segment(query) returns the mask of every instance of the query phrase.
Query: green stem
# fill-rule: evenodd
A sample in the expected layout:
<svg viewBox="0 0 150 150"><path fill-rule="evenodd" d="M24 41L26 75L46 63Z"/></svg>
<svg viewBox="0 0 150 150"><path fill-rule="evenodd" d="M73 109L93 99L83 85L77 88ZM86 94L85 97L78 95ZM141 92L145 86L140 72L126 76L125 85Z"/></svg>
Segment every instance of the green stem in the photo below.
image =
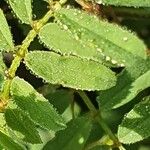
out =
<svg viewBox="0 0 150 150"><path fill-rule="evenodd" d="M84 102L92 113L97 114L98 111L97 110L88 97L85 93L84 91L78 91L79 94Z"/></svg>
<svg viewBox="0 0 150 150"><path fill-rule="evenodd" d="M7 78L4 83L2 92L1 93L0 97L2 102L3 102L7 103L9 99L9 95L11 83L13 79L15 76L16 71L20 64L22 59L25 58L26 53L28 52L27 50L30 44L34 39L37 35L41 28L45 25L52 15L53 11L49 10L51 11L48 11L44 17L38 21L34 21L32 26L33 28L28 34L24 41L23 41L21 46L17 53L16 54L16 55L8 71Z"/></svg>
<svg viewBox="0 0 150 150"><path fill-rule="evenodd" d="M113 141L118 148L120 145L120 143L117 138L112 132L111 130L105 122L99 114L99 118L98 116L97 119L96 119L99 124L100 124L102 128L109 136L112 141L113 139Z"/></svg>
<svg viewBox="0 0 150 150"><path fill-rule="evenodd" d="M120 145L120 143L117 138L112 132L111 130L105 122L101 116L99 112L92 103L89 98L85 93L84 91L77 91L79 95L80 95L82 99L85 103L89 109L94 115L95 117L96 115L96 120L100 125L105 132L109 135L110 139L114 142L115 146L119 147Z"/></svg>

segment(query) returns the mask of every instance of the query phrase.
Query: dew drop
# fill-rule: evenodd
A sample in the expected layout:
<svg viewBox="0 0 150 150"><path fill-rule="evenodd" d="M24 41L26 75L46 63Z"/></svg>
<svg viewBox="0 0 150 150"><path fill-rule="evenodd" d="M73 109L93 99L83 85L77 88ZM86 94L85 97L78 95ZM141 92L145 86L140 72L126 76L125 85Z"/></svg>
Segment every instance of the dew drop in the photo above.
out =
<svg viewBox="0 0 150 150"><path fill-rule="evenodd" d="M33 19L36 19L36 14L33 14Z"/></svg>
<svg viewBox="0 0 150 150"><path fill-rule="evenodd" d="M70 9L70 5L68 5L67 4L66 9Z"/></svg>
<svg viewBox="0 0 150 150"><path fill-rule="evenodd" d="M80 19L83 19L83 16L80 16Z"/></svg>
<svg viewBox="0 0 150 150"><path fill-rule="evenodd" d="M106 56L106 61L110 61L112 59L108 56Z"/></svg>
<svg viewBox="0 0 150 150"><path fill-rule="evenodd" d="M83 144L84 140L84 138L82 137L78 140L79 144Z"/></svg>
<svg viewBox="0 0 150 150"><path fill-rule="evenodd" d="M8 75L8 70L5 70L5 74Z"/></svg>
<svg viewBox="0 0 150 150"><path fill-rule="evenodd" d="M78 40L79 40L79 37L76 33L75 35L75 39Z"/></svg>
<svg viewBox="0 0 150 150"><path fill-rule="evenodd" d="M100 1L97 1L98 4L103 4L103 0L98 0Z"/></svg>
<svg viewBox="0 0 150 150"><path fill-rule="evenodd" d="M103 53L100 54L104 57L106 55Z"/></svg>
<svg viewBox="0 0 150 150"><path fill-rule="evenodd" d="M126 37L124 37L123 40L126 41L129 39Z"/></svg>
<svg viewBox="0 0 150 150"><path fill-rule="evenodd" d="M63 25L64 30L68 30L68 26L67 25Z"/></svg>
<svg viewBox="0 0 150 150"><path fill-rule="evenodd" d="M76 16L77 16L77 13L76 12L72 13Z"/></svg>
<svg viewBox="0 0 150 150"><path fill-rule="evenodd" d="M101 54L102 52L103 51L99 48L97 48L97 52L98 50Z"/></svg>
<svg viewBox="0 0 150 150"><path fill-rule="evenodd" d="M111 60L112 64L117 64L117 61L115 60Z"/></svg>
<svg viewBox="0 0 150 150"><path fill-rule="evenodd" d="M124 64L120 64L120 67L125 67L125 65Z"/></svg>

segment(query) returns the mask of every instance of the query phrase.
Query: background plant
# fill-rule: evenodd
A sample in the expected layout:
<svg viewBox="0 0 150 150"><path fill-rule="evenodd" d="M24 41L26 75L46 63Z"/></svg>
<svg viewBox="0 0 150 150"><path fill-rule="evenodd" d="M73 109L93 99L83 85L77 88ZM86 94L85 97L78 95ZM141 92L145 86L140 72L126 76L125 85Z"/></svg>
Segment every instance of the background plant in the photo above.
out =
<svg viewBox="0 0 150 150"><path fill-rule="evenodd" d="M55 150L59 149L68 150L90 150L129 149L143 150L149 149L150 123L150 99L149 95L150 77L150 61L148 48L150 41L149 30L150 4L149 0L142 1L136 0L121 0L123 1L113 0L81 1L53 1L47 0L43 1L19 0L8 0L7 3L1 0L0 21L0 124L0 149L20 150L21 149L36 149Z"/></svg>

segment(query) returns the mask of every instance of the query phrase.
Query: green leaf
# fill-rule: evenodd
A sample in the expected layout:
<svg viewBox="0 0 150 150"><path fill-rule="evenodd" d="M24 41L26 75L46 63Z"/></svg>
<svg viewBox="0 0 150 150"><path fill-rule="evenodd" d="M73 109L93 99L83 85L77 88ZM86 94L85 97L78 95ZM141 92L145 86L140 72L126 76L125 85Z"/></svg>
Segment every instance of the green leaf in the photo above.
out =
<svg viewBox="0 0 150 150"><path fill-rule="evenodd" d="M142 0L144 1L138 0L97 0L95 1L99 4L108 5L120 6L135 7L150 7L150 1L148 0Z"/></svg>
<svg viewBox="0 0 150 150"><path fill-rule="evenodd" d="M32 70L32 72L41 77L46 81L53 84L60 84L64 86L64 87L68 87L77 89L93 91L94 90L102 90L107 89L115 85L116 79L115 75L111 70L104 66L98 63L93 61L83 60L83 59L72 56L61 56L55 53L51 52L49 52L36 51L30 53L26 55L25 61L26 65Z"/></svg>
<svg viewBox="0 0 150 150"><path fill-rule="evenodd" d="M150 87L150 70L148 71L135 80L131 85L130 92L127 96L126 99L127 102L134 98L135 97L143 90L149 87Z"/></svg>
<svg viewBox="0 0 150 150"><path fill-rule="evenodd" d="M34 122L40 125L40 126L49 130L57 131L65 128L65 124L63 119L62 116L60 116L49 102L40 94L28 83L24 81L24 80L17 77L14 79L13 79L11 87L11 94L13 99L17 105L29 115Z"/></svg>
<svg viewBox="0 0 150 150"><path fill-rule="evenodd" d="M23 149L20 145L13 141L13 139L8 136L4 133L0 131L0 145L4 146L2 147L8 150L23 150Z"/></svg>
<svg viewBox="0 0 150 150"><path fill-rule="evenodd" d="M0 52L4 50L7 51L13 51L14 49L14 47L11 34L10 30L5 17L2 10L0 8Z"/></svg>
<svg viewBox="0 0 150 150"><path fill-rule="evenodd" d="M18 109L7 109L5 113L5 118L8 126L14 130L20 132L22 135L24 141L35 144L37 143L41 143L41 141L38 131L36 130L36 126L29 118L26 114L27 113L22 113L24 112Z"/></svg>
<svg viewBox="0 0 150 150"><path fill-rule="evenodd" d="M0 150L4 149L3 148L0 144Z"/></svg>
<svg viewBox="0 0 150 150"><path fill-rule="evenodd" d="M9 3L12 9L16 15L22 22L22 23L31 24L32 20L32 13L31 0L8 0Z"/></svg>
<svg viewBox="0 0 150 150"><path fill-rule="evenodd" d="M0 131L6 134L8 134L7 129L4 127L6 127L6 123L4 113L0 113Z"/></svg>
<svg viewBox="0 0 150 150"><path fill-rule="evenodd" d="M80 117L82 118L78 118L69 122L67 128L64 130L57 133L55 138L47 143L43 149L44 150L54 150L58 149L65 150L82 150L87 139L90 133L92 125L91 126L91 122L88 118Z"/></svg>
<svg viewBox="0 0 150 150"><path fill-rule="evenodd" d="M147 97L147 98L135 106L125 117L123 121L119 127L118 132L118 136L120 141L125 144L128 144L137 142L147 138L150 137L150 129L149 131L150 123L150 97Z"/></svg>
<svg viewBox="0 0 150 150"><path fill-rule="evenodd" d="M127 64L132 64L132 54L139 57L146 58L146 48L143 42L137 38L134 34L126 30L121 28L117 25L109 23L105 21L100 20L97 17L84 12L79 11L75 9L62 9L55 14L56 19L56 23L50 23L44 26L40 31L39 36L42 42L49 48L53 50L62 54L67 54L75 55L80 57L94 60L100 62L106 61L105 63L119 64L117 66L123 66Z"/></svg>
<svg viewBox="0 0 150 150"><path fill-rule="evenodd" d="M48 99L50 103L54 105L55 109L56 107L59 113L63 113L67 107L68 107L71 102L72 98L72 96L71 92L70 92L66 90L56 90L56 91L48 93L49 94L45 95L46 99Z"/></svg>
<svg viewBox="0 0 150 150"><path fill-rule="evenodd" d="M4 81L4 77L5 75L4 74L6 67L3 61L3 57L1 51L0 54L0 91L1 89Z"/></svg>
<svg viewBox="0 0 150 150"><path fill-rule="evenodd" d="M4 118L4 113L0 113L0 146L2 146L4 148L10 150L23 150L24 148L20 145L17 143L16 142L12 137L11 138L8 131L8 127L6 125L5 116ZM1 147L0 148L1 150Z"/></svg>
<svg viewBox="0 0 150 150"><path fill-rule="evenodd" d="M150 79L149 77L150 73L149 68L150 70L150 63L149 59L147 60L143 60L139 58L136 60L135 58L133 65L128 68L118 75L118 78L116 86L110 89L101 92L100 95L97 100L100 102L101 108L102 109L105 111L109 109L116 108L117 108L127 103L132 100L143 90L149 87L150 87Z"/></svg>

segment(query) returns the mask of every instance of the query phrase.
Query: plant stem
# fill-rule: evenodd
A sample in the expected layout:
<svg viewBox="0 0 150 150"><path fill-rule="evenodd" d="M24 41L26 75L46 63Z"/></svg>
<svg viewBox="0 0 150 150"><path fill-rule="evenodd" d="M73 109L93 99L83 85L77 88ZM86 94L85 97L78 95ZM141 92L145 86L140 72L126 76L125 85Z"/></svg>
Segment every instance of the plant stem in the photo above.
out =
<svg viewBox="0 0 150 150"><path fill-rule="evenodd" d="M112 132L111 130L105 122L99 114L99 118L98 116L97 119L96 119L99 124L100 124L103 129L109 136L112 141L113 139L113 141L118 148L120 145L120 143L117 138Z"/></svg>
<svg viewBox="0 0 150 150"><path fill-rule="evenodd" d="M120 143L116 136L113 134L111 130L105 122L101 116L100 113L95 107L92 103L89 98L85 93L84 91L77 91L79 95L80 95L82 99L85 103L89 109L93 114L95 117L96 115L96 120L100 125L105 132L109 135L110 139L114 142L115 146L119 147L120 145Z"/></svg>
<svg viewBox="0 0 150 150"><path fill-rule="evenodd" d="M97 114L97 110L88 97L85 93L84 91L78 91L78 93L81 97L84 102L92 113Z"/></svg>
<svg viewBox="0 0 150 150"><path fill-rule="evenodd" d="M34 39L37 35L41 28L45 25L52 15L53 11L49 10L51 11L48 11L44 17L38 21L34 21L32 25L33 29L30 31L20 47L20 48L16 54L15 53L15 57L9 69L8 68L7 78L4 83L2 92L1 93L0 97L2 102L7 103L8 103L9 97L10 88L11 84L12 81L15 76L16 71L20 64L22 59L24 59L26 54L27 54L28 50L27 50L30 44Z"/></svg>

